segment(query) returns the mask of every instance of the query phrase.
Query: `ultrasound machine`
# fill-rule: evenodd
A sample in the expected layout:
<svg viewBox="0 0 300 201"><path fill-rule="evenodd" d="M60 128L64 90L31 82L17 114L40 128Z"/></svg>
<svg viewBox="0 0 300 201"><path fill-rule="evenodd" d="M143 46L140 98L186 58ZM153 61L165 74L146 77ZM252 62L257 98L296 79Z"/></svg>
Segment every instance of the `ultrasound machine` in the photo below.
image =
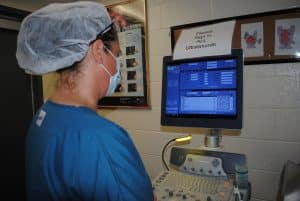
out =
<svg viewBox="0 0 300 201"><path fill-rule="evenodd" d="M195 127L208 128L210 132L206 134L205 143L206 149L197 149L177 147L172 147L170 155L169 166L166 171L163 171L152 181L154 193L156 194L158 201L179 201L183 200L192 201L222 201L241 200L246 201L250 199L250 183L247 178L248 176L246 156L243 154L224 152L219 149L222 129L242 129L243 99L243 53L241 49L233 49L231 54L178 60L173 60L172 56L167 56L163 58L163 71L162 90L161 113L161 126Z"/></svg>

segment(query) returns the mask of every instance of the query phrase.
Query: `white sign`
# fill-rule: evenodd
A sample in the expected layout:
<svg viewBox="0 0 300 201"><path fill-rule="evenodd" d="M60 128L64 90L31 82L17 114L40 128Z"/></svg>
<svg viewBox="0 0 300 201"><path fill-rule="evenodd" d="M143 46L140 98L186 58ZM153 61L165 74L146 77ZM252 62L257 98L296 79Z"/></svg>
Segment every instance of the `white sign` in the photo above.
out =
<svg viewBox="0 0 300 201"><path fill-rule="evenodd" d="M292 18L290 19L286 19L276 20L275 24L276 26L275 33L275 55L292 55L297 54L300 50L300 18Z"/></svg>
<svg viewBox="0 0 300 201"><path fill-rule="evenodd" d="M241 42L245 57L255 57L264 56L264 41L263 28L263 24L262 22L259 22L255 23L241 24Z"/></svg>
<svg viewBox="0 0 300 201"><path fill-rule="evenodd" d="M221 23L201 27L193 28L182 31L178 39L174 49L173 58L175 60L179 59L200 57L204 56L219 55L225 55L231 53L231 47L233 34L235 23L235 21L231 21L227 22Z"/></svg>
<svg viewBox="0 0 300 201"><path fill-rule="evenodd" d="M121 59L122 68L120 69L121 73L121 80L114 94L112 95L113 97L128 96L132 97L137 96L144 96L143 68L143 57L142 34L142 30L140 24L135 24L128 27L123 31L118 33L119 40L121 52L123 53Z"/></svg>

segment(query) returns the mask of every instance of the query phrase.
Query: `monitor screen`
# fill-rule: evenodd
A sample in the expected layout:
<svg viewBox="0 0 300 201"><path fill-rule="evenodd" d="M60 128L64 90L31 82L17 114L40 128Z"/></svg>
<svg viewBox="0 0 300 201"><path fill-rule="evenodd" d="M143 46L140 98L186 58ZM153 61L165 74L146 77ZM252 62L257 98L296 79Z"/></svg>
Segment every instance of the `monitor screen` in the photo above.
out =
<svg viewBox="0 0 300 201"><path fill-rule="evenodd" d="M243 75L243 54L241 49L233 49L231 55L213 56L181 60L173 60L170 56L164 57L163 66L163 74L161 112L161 125L199 127L212 128L221 128L240 129L242 126L242 109Z"/></svg>

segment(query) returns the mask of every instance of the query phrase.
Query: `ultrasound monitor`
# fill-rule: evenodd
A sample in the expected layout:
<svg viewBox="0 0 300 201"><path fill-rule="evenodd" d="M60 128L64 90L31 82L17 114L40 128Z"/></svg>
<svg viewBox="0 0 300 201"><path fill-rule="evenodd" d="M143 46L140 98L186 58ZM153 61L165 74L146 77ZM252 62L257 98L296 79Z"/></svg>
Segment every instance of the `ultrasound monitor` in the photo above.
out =
<svg viewBox="0 0 300 201"><path fill-rule="evenodd" d="M231 54L225 55L211 56L179 60L173 60L171 56L164 57L163 62L162 100L161 103L161 125L172 126L215 128L238 129L242 128L243 79L243 54L241 49L233 49Z"/></svg>

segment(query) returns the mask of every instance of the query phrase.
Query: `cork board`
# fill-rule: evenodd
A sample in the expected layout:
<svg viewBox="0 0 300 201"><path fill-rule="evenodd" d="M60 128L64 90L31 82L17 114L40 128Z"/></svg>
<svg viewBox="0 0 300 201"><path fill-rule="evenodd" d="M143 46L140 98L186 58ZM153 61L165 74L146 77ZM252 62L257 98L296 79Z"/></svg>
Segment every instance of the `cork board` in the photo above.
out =
<svg viewBox="0 0 300 201"><path fill-rule="evenodd" d="M241 48L244 50L245 64L281 63L294 62L300 62L300 7L295 8L287 9L254 14L220 19L196 23L182 25L171 27L171 40L172 50L173 50L180 35L183 30L215 24L227 21L236 20L232 41L232 48Z"/></svg>

